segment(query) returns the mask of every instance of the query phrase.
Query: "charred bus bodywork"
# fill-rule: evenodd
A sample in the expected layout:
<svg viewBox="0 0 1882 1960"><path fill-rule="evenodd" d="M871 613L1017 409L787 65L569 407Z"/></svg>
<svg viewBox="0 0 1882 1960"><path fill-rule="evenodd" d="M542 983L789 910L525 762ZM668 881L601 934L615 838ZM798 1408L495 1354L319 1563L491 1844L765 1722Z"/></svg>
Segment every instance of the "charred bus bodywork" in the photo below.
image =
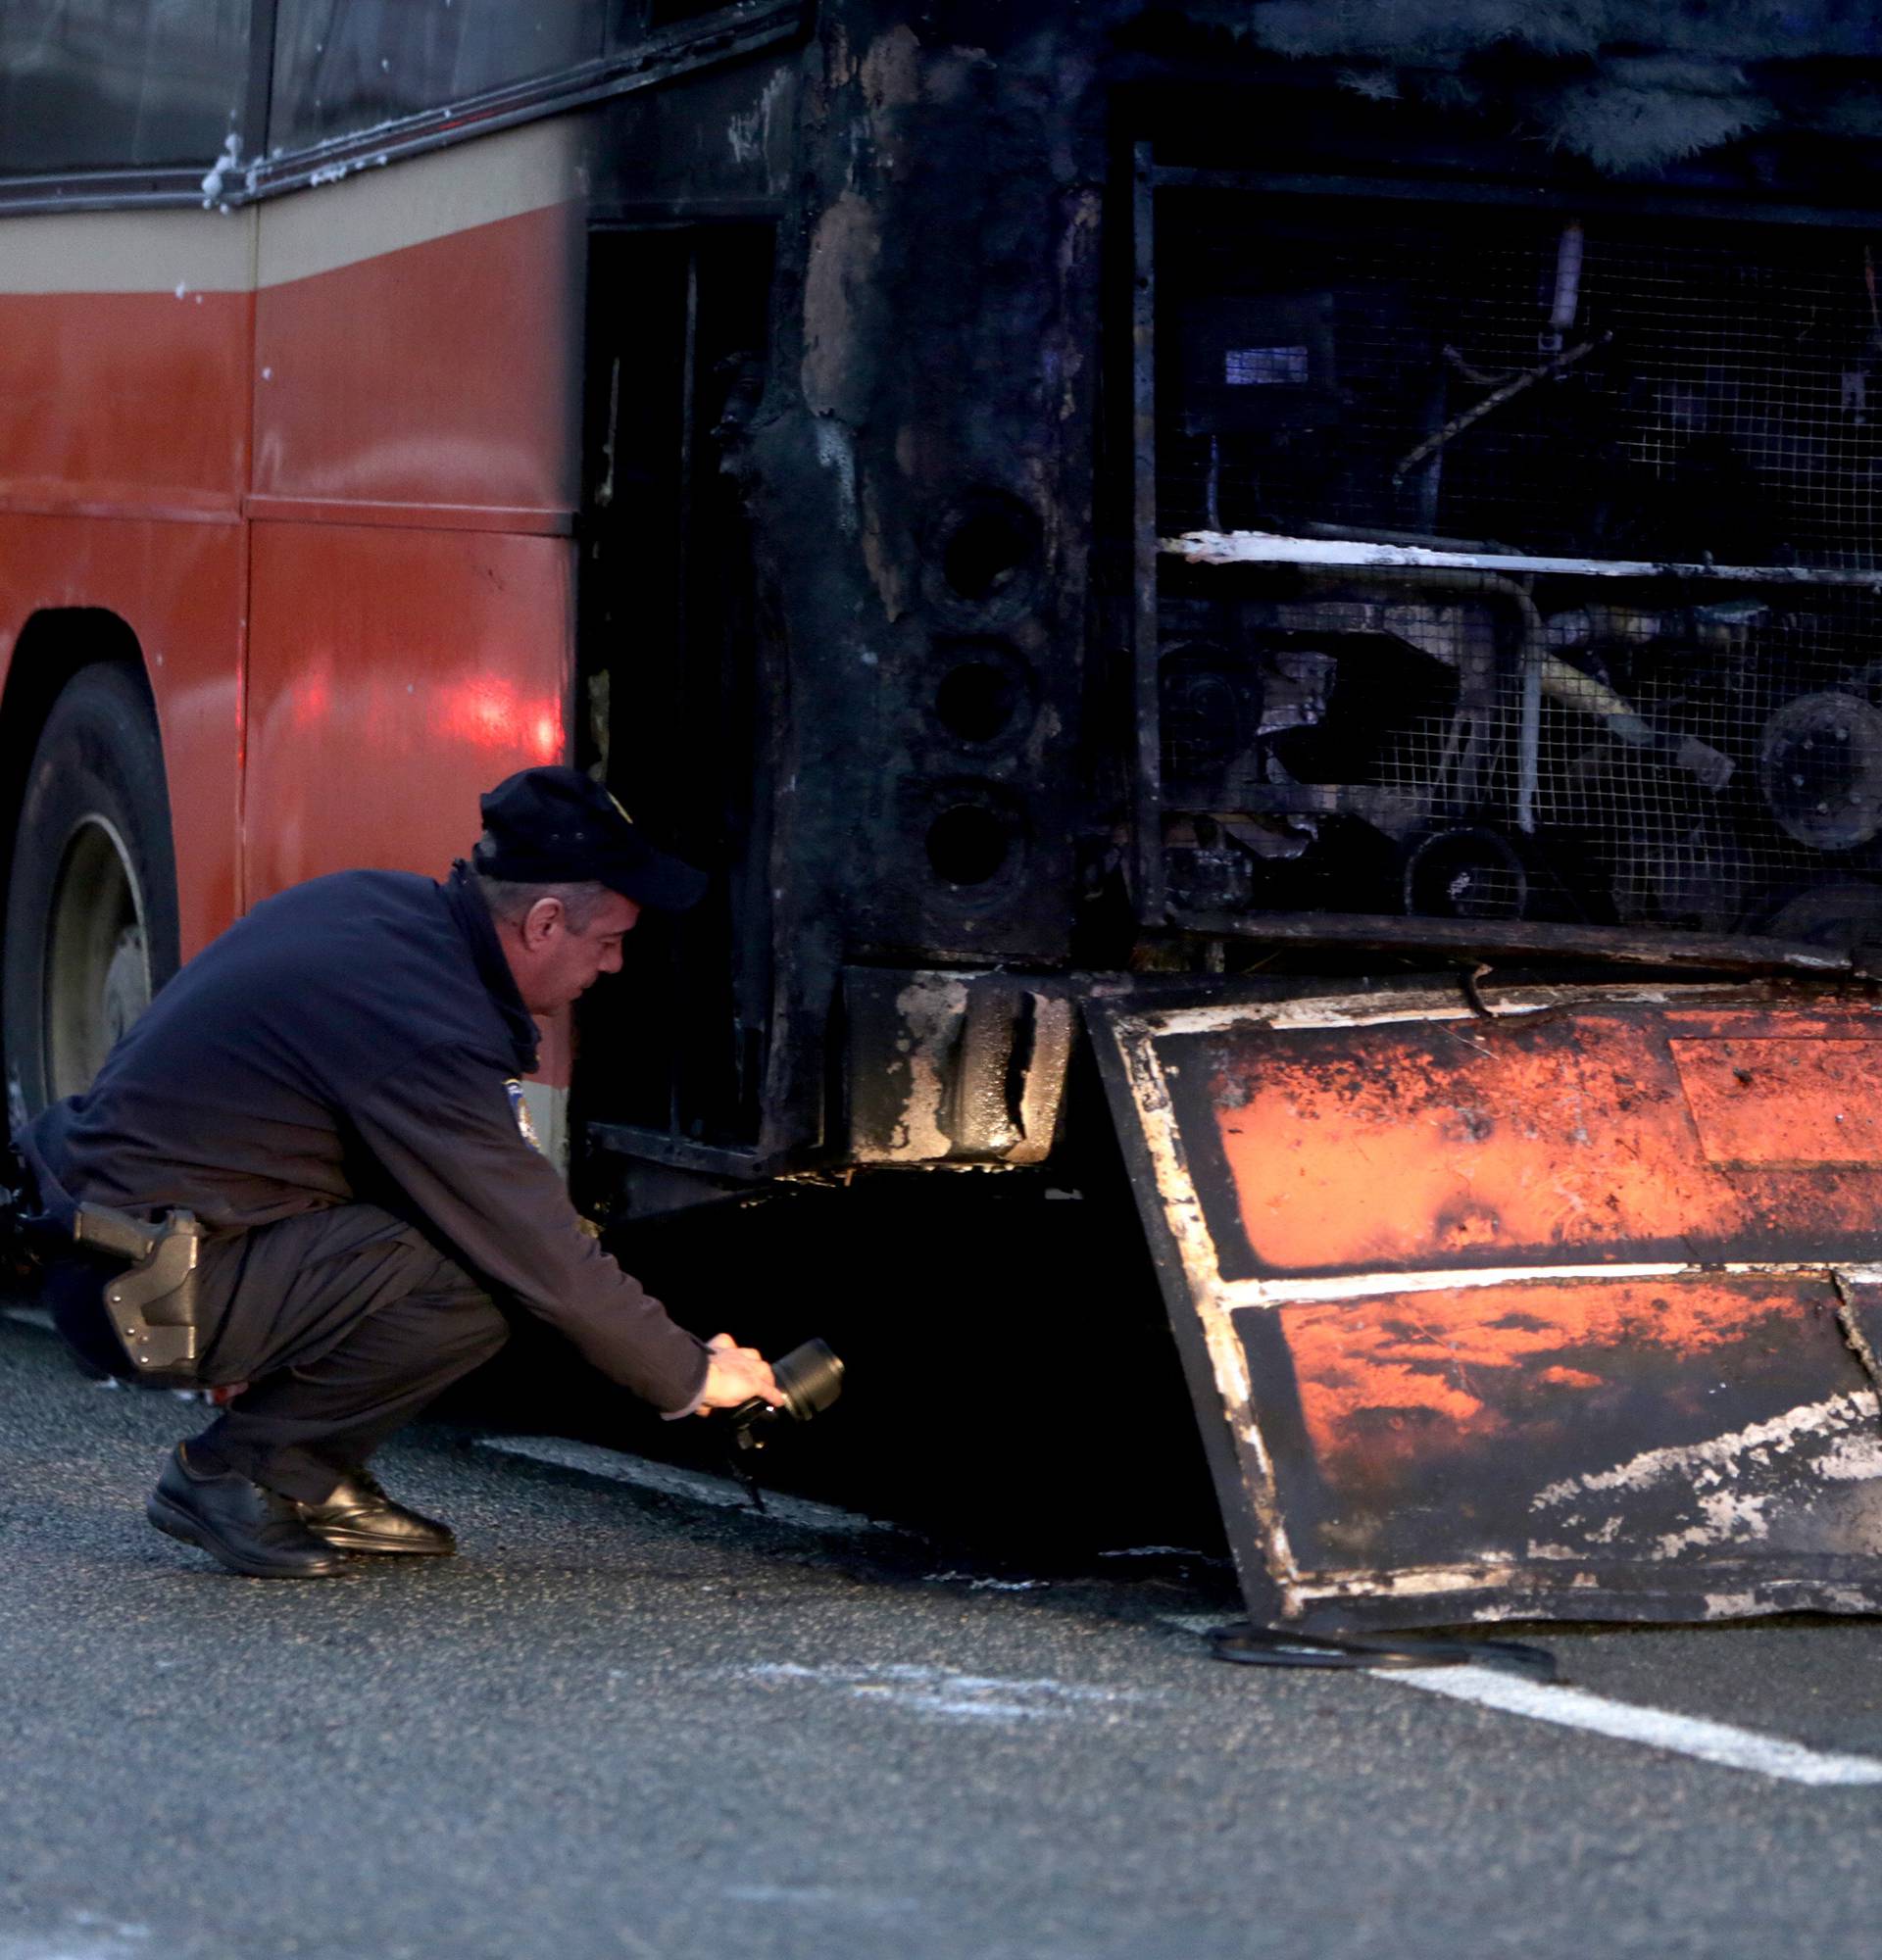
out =
<svg viewBox="0 0 1882 1960"><path fill-rule="evenodd" d="M628 1205L712 1181L893 1166L1077 1169L1062 1090L1088 1020L1161 1265L1251 1607L1261 1619L1323 1627L1544 1614L1654 1617L1882 1604L1874 1566L1877 1389L1865 1335L1876 1170L1862 1087L1882 1051L1864 974L1882 924L1882 656L1869 392L1882 353L1869 218L1822 199L1868 166L1750 106L1766 138L1718 153L1691 135L1670 69L1661 166L1651 188L1568 149L1543 159L1383 84L1360 92L1260 47L1176 16L1055 22L1009 7L922 19L832 9L795 80L796 172L780 218L767 384L716 417L717 539L750 542L749 637L703 700L756 705L754 767L718 778L728 836L745 837L747 965L705 926L680 929L668 979L643 967L635 1023L745 976L765 1008L689 1044L648 1106L588 1133L630 1158ZM1586 984L1613 962L1657 971L1646 989ZM1391 975L1462 965L1456 981L1397 991ZM1704 978L1793 975L1723 991Z"/></svg>
<svg viewBox="0 0 1882 1960"><path fill-rule="evenodd" d="M1787 125L1721 152L1681 129L1675 80L1660 111L1674 133L1646 182L1463 116L1339 86L1339 73L1263 50L1258 7L1240 36L1173 11L951 9L946 20L837 7L803 50L722 78L723 147L699 134L681 212L725 218L690 276L680 248L631 231L647 194L633 168L674 108L629 97L612 109L591 211L617 269L591 286L589 493L618 451L621 374L662 372L696 392L653 523L599 518L583 662L626 735L608 764L656 808L703 798L695 830L738 858L746 986L646 1097L604 1140L710 1175L876 1161L1031 1162L1041 1152L1068 975L1271 965L1274 946L1366 945L1505 957L1571 955L1731 969L1840 970L1872 930L1881 724L1872 692L1875 277L1862 211L1803 201L1862 165L1857 153ZM731 220L757 210L759 126L771 144L772 224L745 247L773 270L767 369L714 319L712 253L736 254ZM619 683L607 636L695 615L695 692L669 714ZM704 345L612 346L634 255L667 251L669 313L695 306ZM725 941L704 922L677 946L678 999L723 984Z"/></svg>

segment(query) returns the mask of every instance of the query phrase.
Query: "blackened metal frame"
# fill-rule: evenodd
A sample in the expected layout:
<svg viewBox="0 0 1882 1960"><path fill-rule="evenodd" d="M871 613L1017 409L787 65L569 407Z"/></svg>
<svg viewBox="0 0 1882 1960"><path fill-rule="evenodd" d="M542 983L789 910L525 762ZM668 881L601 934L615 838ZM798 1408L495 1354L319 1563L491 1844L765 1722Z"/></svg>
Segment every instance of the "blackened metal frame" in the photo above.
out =
<svg viewBox="0 0 1882 1960"><path fill-rule="evenodd" d="M1141 922L1154 926L1165 923L1167 906L1162 835L1162 747L1159 685L1159 538L1157 491L1155 196L1157 173L1149 142L1134 149L1132 177L1133 538L1133 696L1136 742L1133 776L1133 897Z"/></svg>

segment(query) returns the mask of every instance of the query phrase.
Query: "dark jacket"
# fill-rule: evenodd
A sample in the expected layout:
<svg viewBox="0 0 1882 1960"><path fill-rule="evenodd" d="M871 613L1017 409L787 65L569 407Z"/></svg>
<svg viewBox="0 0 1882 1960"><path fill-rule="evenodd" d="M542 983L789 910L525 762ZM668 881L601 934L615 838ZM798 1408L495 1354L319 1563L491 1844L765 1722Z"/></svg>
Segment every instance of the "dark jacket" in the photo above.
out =
<svg viewBox="0 0 1882 1960"><path fill-rule="evenodd" d="M74 1198L144 1212L185 1206L213 1232L251 1227L357 1200L382 1204L427 1229L470 1272L562 1331L601 1371L667 1412L684 1409L698 1396L708 1365L704 1348L584 1233L557 1171L524 1137L520 1114L520 1078L535 1066L538 1030L520 1001L476 880L461 863L445 885L412 874L358 870L316 879L266 901L185 965L115 1049L89 1091L44 1111L22 1141Z"/></svg>

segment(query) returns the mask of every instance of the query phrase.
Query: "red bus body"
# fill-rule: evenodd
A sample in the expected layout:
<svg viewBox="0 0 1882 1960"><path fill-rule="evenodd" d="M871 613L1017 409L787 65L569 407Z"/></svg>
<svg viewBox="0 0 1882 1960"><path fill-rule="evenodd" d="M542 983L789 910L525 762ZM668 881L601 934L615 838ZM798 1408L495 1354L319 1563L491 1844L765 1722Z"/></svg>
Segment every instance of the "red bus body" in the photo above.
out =
<svg viewBox="0 0 1882 1960"><path fill-rule="evenodd" d="M361 179L243 212L12 219L0 278L11 287L55 267L67 289L0 292L0 329L12 372L34 377L0 405L0 646L8 657L34 615L76 608L107 610L129 626L146 658L170 773L185 957L260 898L306 877L361 862L438 870L467 846L477 791L513 768L565 759L572 674L572 564L579 358L580 230L570 202L548 202L408 244L387 243L364 210L356 239L346 206L412 205L410 177L429 170L444 200L498 162L490 152L563 150L552 127L463 149L382 179ZM127 227L146 284L123 291Z"/></svg>

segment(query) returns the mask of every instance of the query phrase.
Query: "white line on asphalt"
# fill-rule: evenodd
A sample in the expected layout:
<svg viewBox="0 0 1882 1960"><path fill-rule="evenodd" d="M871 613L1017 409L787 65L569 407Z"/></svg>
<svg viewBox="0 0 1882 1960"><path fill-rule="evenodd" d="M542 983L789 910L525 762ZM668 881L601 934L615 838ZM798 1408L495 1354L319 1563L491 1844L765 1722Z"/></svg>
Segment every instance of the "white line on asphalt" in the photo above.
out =
<svg viewBox="0 0 1882 1960"><path fill-rule="evenodd" d="M1205 1553L1194 1547L1157 1544L1103 1550L1098 1553L1098 1557L1112 1559L1163 1556L1179 1556L1211 1565L1226 1565L1229 1560Z"/></svg>
<svg viewBox="0 0 1882 1960"><path fill-rule="evenodd" d="M1731 1725L1610 1699L1578 1689L1541 1684L1491 1667L1460 1666L1379 1672L1379 1678L1486 1707L1691 1757L1715 1765L1812 1787L1882 1784L1882 1761L1817 1749Z"/></svg>
<svg viewBox="0 0 1882 1960"><path fill-rule="evenodd" d="M822 1913L832 1912L876 1917L904 1916L920 1910L921 1901L913 1895L867 1892L851 1886L796 1884L748 1884L725 1886L722 1896L737 1902L768 1907L798 1907Z"/></svg>
<svg viewBox="0 0 1882 1960"><path fill-rule="evenodd" d="M0 1960L128 1960L128 1956L146 1951L141 1943L150 1940L151 1929L140 1924L115 1922L95 1912L79 1911L66 1915L68 1930L35 1933L0 1935Z"/></svg>
<svg viewBox="0 0 1882 1960"><path fill-rule="evenodd" d="M55 1331L55 1324L49 1310L43 1307L31 1305L9 1304L0 1307L0 1317L48 1332Z"/></svg>
<svg viewBox="0 0 1882 1960"><path fill-rule="evenodd" d="M1752 1730L1609 1698L1579 1689L1534 1682L1490 1666L1464 1665L1372 1671L1372 1677L1531 1719L1581 1730L1728 1767L1815 1788L1882 1784L1882 1761L1811 1748ZM1204 1635L1229 1616L1164 1616L1166 1624Z"/></svg>
<svg viewBox="0 0 1882 1960"><path fill-rule="evenodd" d="M720 1508L739 1509L758 1519L745 1492L733 1480L658 1463L638 1456L573 1441L546 1437L479 1438L477 1446L620 1482L681 1499ZM762 1519L828 1534L849 1535L894 1531L894 1527L817 1501L767 1492Z"/></svg>
<svg viewBox="0 0 1882 1960"><path fill-rule="evenodd" d="M1048 1678L1016 1679L961 1674L930 1665L875 1663L851 1666L811 1666L790 1662L754 1663L731 1671L741 1680L763 1683L799 1683L842 1690L855 1698L874 1701L912 1714L954 1722L1005 1723L1073 1718L1099 1708L1163 1704L1164 1696L1151 1691L1069 1684Z"/></svg>
<svg viewBox="0 0 1882 1960"><path fill-rule="evenodd" d="M949 1568L925 1574L925 1584L965 1583L970 1590L983 1591L1021 1592L1047 1589L1053 1585L1053 1580L1040 1578L1005 1578L993 1575L975 1576L964 1570Z"/></svg>

